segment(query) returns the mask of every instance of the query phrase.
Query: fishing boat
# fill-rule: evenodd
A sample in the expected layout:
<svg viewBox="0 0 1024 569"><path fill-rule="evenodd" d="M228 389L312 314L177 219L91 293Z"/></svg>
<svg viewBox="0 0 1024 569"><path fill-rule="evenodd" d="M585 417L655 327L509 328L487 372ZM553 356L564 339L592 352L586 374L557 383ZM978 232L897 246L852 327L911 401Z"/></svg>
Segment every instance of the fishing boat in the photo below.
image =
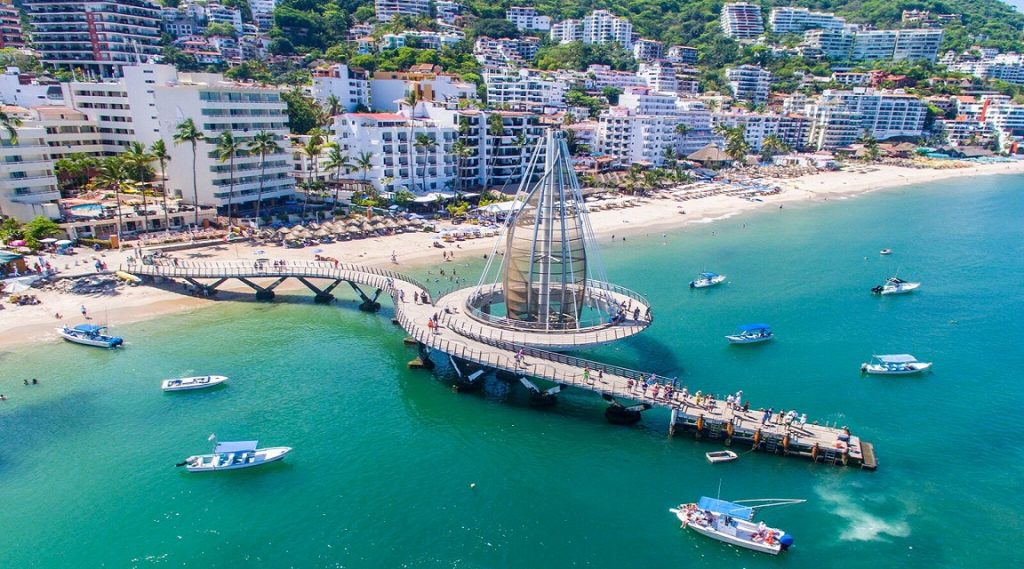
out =
<svg viewBox="0 0 1024 569"><path fill-rule="evenodd" d="M97 347L110 348L115 348L123 345L124 341L121 337L111 336L103 333L107 327L89 324L81 324L72 328L67 326L57 329L57 333L70 342Z"/></svg>
<svg viewBox="0 0 1024 569"><path fill-rule="evenodd" d="M754 511L759 508L800 503L806 500L747 500L732 502L702 496L697 503L683 504L670 510L682 523L682 528L689 528L701 534L729 544L764 553L776 555L792 546L794 539L782 530L766 526L763 522L753 523Z"/></svg>
<svg viewBox="0 0 1024 569"><path fill-rule="evenodd" d="M242 469L258 466L283 459L293 449L289 447L276 447L258 448L258 441L217 442L214 434L208 439L215 442L212 454L192 455L176 466L185 466L189 472L199 472Z"/></svg>
<svg viewBox="0 0 1024 569"><path fill-rule="evenodd" d="M698 275L698 277L689 283L690 288L706 288L720 284L726 280L726 275L721 275L711 272L703 272Z"/></svg>
<svg viewBox="0 0 1024 569"><path fill-rule="evenodd" d="M893 253L892 249L888 248L885 248L880 251L880 255L889 255Z"/></svg>
<svg viewBox="0 0 1024 569"><path fill-rule="evenodd" d="M906 375L920 373L927 371L932 367L933 362L919 362L914 356L907 354L894 354L890 355L873 355L871 361L866 363L862 363L861 368L862 373L881 375Z"/></svg>
<svg viewBox="0 0 1024 569"><path fill-rule="evenodd" d="M730 450L724 450L720 451L714 451L705 453L706 459L713 464L724 462L729 462L738 459L738 454Z"/></svg>
<svg viewBox="0 0 1024 569"><path fill-rule="evenodd" d="M920 287L920 282L913 282L905 281L895 276L887 279L884 284L872 288L872 292L883 295L903 294L908 293Z"/></svg>
<svg viewBox="0 0 1024 569"><path fill-rule="evenodd" d="M768 324L748 324L740 327L740 333L724 336L733 344L746 344L764 342L773 339L773 333Z"/></svg>
<svg viewBox="0 0 1024 569"><path fill-rule="evenodd" d="M203 376L189 377L169 379L162 381L161 385L162 391L182 391L200 389L206 388L221 384L229 379L225 376L213 375Z"/></svg>

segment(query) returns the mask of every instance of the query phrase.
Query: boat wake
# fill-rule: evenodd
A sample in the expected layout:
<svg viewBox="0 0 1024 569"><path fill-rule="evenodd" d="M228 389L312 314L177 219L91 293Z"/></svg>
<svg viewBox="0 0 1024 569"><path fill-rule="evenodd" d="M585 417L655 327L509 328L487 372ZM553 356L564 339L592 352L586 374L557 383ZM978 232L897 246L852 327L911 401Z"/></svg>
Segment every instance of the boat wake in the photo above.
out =
<svg viewBox="0 0 1024 569"><path fill-rule="evenodd" d="M910 536L911 530L909 525L905 520L891 521L887 520L866 511L863 507L853 502L849 496L837 493L834 489L819 488L815 490L823 500L831 505L831 510L836 514L848 522L848 526L840 533L839 540L844 541L886 541L886 536L900 538Z"/></svg>
<svg viewBox="0 0 1024 569"><path fill-rule="evenodd" d="M737 215L739 215L739 212L731 212L715 217L704 217L700 219L692 221L695 223L699 223L703 224L712 223L716 221L725 220Z"/></svg>

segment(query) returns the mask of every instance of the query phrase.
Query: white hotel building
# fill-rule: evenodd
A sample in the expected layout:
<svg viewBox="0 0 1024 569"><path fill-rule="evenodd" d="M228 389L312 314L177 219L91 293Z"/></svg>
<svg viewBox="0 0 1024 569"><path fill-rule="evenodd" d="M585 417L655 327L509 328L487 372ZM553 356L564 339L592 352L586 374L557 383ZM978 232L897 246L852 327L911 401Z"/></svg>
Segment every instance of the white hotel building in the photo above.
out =
<svg viewBox="0 0 1024 569"><path fill-rule="evenodd" d="M720 17L720 24L724 34L728 37L739 40L748 39L754 39L764 34L764 28L761 9L759 5L742 2L737 3L728 3L723 6Z"/></svg>
<svg viewBox="0 0 1024 569"><path fill-rule="evenodd" d="M370 104L370 81L364 73L353 71L347 65L338 63L328 67L315 69L312 73L312 93L315 99L321 104L325 104L331 96L337 98L341 110L347 112L355 112L360 105L369 108Z"/></svg>
<svg viewBox="0 0 1024 569"><path fill-rule="evenodd" d="M923 132L926 113L926 105L919 97L899 91L879 91L868 88L855 88L851 90L825 90L822 94L818 105L841 105L848 111L858 113L861 117L861 132L868 131L875 139L882 140L899 136L920 136Z"/></svg>
<svg viewBox="0 0 1024 569"><path fill-rule="evenodd" d="M583 26L582 41L587 44L596 44L617 43L626 50L631 50L633 45L632 34L632 25L628 19L619 17L606 10L595 10L583 18Z"/></svg>
<svg viewBox="0 0 1024 569"><path fill-rule="evenodd" d="M0 129L0 213L13 217L22 221L27 221L37 216L53 218L60 217L57 202L60 196L54 171L54 167L46 140L46 132L43 126L27 121L23 126L17 128L17 144L12 144L9 133L4 129Z"/></svg>
<svg viewBox="0 0 1024 569"><path fill-rule="evenodd" d="M484 77L487 93L487 101L489 105L502 105L514 110L544 111L565 108L565 94L568 88L566 83L545 72L529 69L519 69L502 72L485 72Z"/></svg>
<svg viewBox="0 0 1024 569"><path fill-rule="evenodd" d="M726 77L733 95L737 100L759 104L763 104L767 102L770 91L771 79L771 73L765 69L752 65L741 65L737 67L726 69Z"/></svg>
<svg viewBox="0 0 1024 569"><path fill-rule="evenodd" d="M518 30L527 32L534 31L548 32L551 28L551 18L548 16L540 15L534 7L520 7L512 6L506 12L506 19L515 24Z"/></svg>
<svg viewBox="0 0 1024 569"><path fill-rule="evenodd" d="M805 8L789 7L776 7L771 10L770 21L772 31L777 34L796 33L802 33L807 30L814 29L843 29L846 24L845 19L830 13L813 12Z"/></svg>
<svg viewBox="0 0 1024 569"><path fill-rule="evenodd" d="M628 90L620 96L619 105L604 112L599 118L596 134L596 150L616 158L623 164L641 163L658 166L663 165L668 148L682 157L713 141L711 113L702 102L695 100L682 100L673 95L638 88ZM678 125L684 125L687 132L683 136L677 131Z"/></svg>
<svg viewBox="0 0 1024 569"><path fill-rule="evenodd" d="M375 0L375 11L378 22L388 22L396 16L405 15L414 17L419 16L427 16L430 12L430 0Z"/></svg>

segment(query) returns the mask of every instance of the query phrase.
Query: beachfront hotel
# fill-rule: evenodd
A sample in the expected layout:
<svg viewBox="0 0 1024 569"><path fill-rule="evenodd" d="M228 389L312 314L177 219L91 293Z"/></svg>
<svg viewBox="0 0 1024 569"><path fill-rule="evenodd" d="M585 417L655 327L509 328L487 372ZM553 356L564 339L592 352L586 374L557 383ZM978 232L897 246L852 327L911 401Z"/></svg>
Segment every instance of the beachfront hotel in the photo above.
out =
<svg viewBox="0 0 1024 569"><path fill-rule="evenodd" d="M806 8L792 7L776 7L771 9L770 20L772 32L777 34L800 33L812 29L843 29L846 23L844 18L838 17L831 13L813 12Z"/></svg>
<svg viewBox="0 0 1024 569"><path fill-rule="evenodd" d="M42 61L49 66L66 69L81 69L101 77L116 77L121 75L124 66L144 61L160 53L160 33L161 11L159 5L149 0L103 0L80 2L61 0L26 0L24 6L32 26L31 35L34 49L40 52Z"/></svg>

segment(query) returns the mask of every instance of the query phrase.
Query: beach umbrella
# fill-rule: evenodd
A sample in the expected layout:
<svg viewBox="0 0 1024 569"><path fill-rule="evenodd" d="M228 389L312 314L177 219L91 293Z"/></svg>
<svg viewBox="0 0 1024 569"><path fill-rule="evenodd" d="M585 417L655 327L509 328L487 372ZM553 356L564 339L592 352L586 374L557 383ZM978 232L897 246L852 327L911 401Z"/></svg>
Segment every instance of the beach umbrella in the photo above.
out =
<svg viewBox="0 0 1024 569"><path fill-rule="evenodd" d="M316 230L320 228L320 225L316 222L312 222L308 225L308 229Z"/></svg>
<svg viewBox="0 0 1024 569"><path fill-rule="evenodd" d="M384 222L384 226L388 228L393 228L398 227L398 225L395 221L391 219L388 219Z"/></svg>
<svg viewBox="0 0 1024 569"><path fill-rule="evenodd" d="M8 245L12 247L20 247L25 245L27 243L23 240L18 239L20 240L14 240L9 242Z"/></svg>
<svg viewBox="0 0 1024 569"><path fill-rule="evenodd" d="M29 290L32 286L28 283L23 281L17 280L12 280L5 283L4 290L5 293L20 293Z"/></svg>
<svg viewBox="0 0 1024 569"><path fill-rule="evenodd" d="M364 222L360 227L361 230L365 232L373 231L374 229L372 225L370 223Z"/></svg>
<svg viewBox="0 0 1024 569"><path fill-rule="evenodd" d="M358 227L361 225L361 221L356 219L350 219L346 222L348 226L353 227Z"/></svg>
<svg viewBox="0 0 1024 569"><path fill-rule="evenodd" d="M360 233L360 229L355 227L350 227L346 229L346 233L353 234Z"/></svg>
<svg viewBox="0 0 1024 569"><path fill-rule="evenodd" d="M404 218L400 218L396 221L398 225L404 227L409 225L410 224L409 220L408 220Z"/></svg>
<svg viewBox="0 0 1024 569"><path fill-rule="evenodd" d="M286 235L288 234L292 231L287 228L288 227L283 227L277 230L277 234Z"/></svg>
<svg viewBox="0 0 1024 569"><path fill-rule="evenodd" d="M316 237L325 237L330 235L330 231L325 228L322 227L318 229L312 234Z"/></svg>
<svg viewBox="0 0 1024 569"><path fill-rule="evenodd" d="M40 240L40 243L47 244L51 244L56 243L57 240L54 238L47 238Z"/></svg>
<svg viewBox="0 0 1024 569"><path fill-rule="evenodd" d="M73 241L65 239L63 240L59 240L55 242L56 245L63 246L71 245Z"/></svg>

